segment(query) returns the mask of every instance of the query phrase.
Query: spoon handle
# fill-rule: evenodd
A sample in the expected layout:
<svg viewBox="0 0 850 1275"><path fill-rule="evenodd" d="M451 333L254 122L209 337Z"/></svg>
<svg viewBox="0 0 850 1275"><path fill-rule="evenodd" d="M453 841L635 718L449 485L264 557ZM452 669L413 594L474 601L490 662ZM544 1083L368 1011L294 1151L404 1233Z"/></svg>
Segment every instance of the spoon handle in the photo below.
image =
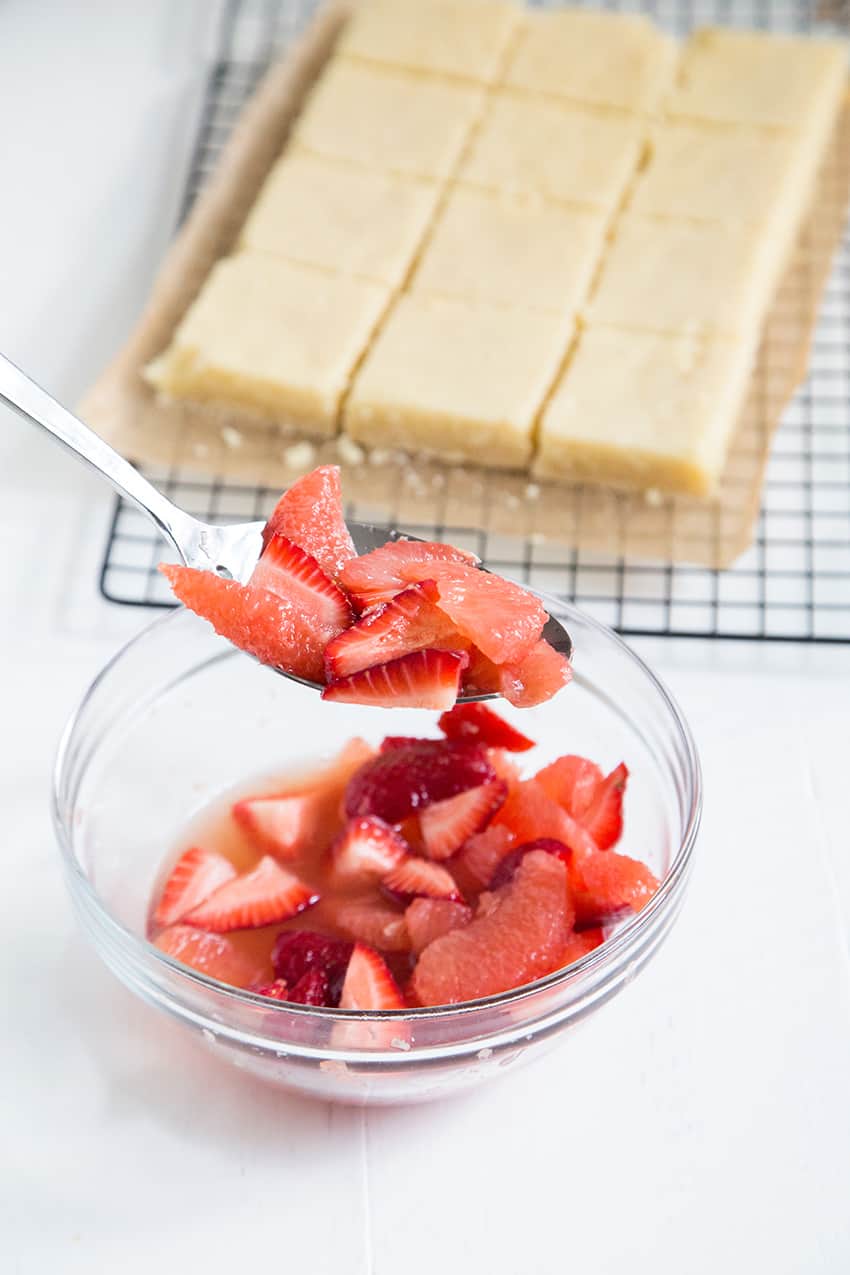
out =
<svg viewBox="0 0 850 1275"><path fill-rule="evenodd" d="M107 443L9 360L0 353L0 400L33 423L39 425L108 481L115 490L151 518L160 531L168 538L185 561L184 545L190 542L197 522L170 501Z"/></svg>

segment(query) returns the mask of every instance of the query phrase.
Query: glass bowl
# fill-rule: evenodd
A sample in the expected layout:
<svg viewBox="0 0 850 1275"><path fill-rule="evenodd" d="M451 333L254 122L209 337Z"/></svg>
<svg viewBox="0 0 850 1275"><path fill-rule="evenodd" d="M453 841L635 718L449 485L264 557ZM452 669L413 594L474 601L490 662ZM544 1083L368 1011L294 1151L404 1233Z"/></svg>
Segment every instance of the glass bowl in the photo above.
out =
<svg viewBox="0 0 850 1275"><path fill-rule="evenodd" d="M84 930L111 971L147 1003L185 1024L225 1060L284 1087L330 1101L384 1104L439 1098L501 1072L568 1034L628 983L662 943L683 902L702 805L699 764L690 731L672 698L643 662L612 632L556 598L541 596L547 610L565 624L575 643L575 681L552 701L532 710L499 709L539 744L528 756L531 771L566 751L587 754L608 769L624 759L632 772L626 797L623 851L646 860L663 881L653 900L600 947L567 969L505 994L457 1006L370 1013L291 1006L228 987L161 954L144 936L149 896L164 859L188 818L236 783L270 772L299 771L332 755L354 734L376 743L386 734L433 734L435 714L322 703L315 692L269 671L233 649L183 608L155 622L122 650L97 676L64 731L55 768L54 815L68 886Z"/></svg>

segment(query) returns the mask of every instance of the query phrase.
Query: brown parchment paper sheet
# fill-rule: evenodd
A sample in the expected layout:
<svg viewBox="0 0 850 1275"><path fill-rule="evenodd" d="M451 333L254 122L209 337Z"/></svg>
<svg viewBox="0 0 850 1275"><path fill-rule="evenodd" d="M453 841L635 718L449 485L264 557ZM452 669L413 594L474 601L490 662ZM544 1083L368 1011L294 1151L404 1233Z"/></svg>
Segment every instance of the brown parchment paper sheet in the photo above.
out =
<svg viewBox="0 0 850 1275"><path fill-rule="evenodd" d="M215 172L167 255L134 334L84 398L80 414L104 437L135 462L167 467L183 481L210 476L227 483L281 490L312 465L328 461L341 463L346 500L355 503L359 517L407 525L465 528L628 558L726 567L749 546L758 512L762 481L772 438L784 408L805 376L819 302L843 228L850 183L850 104L848 100L820 176L809 216L766 323L751 386L716 497L708 502L672 497L653 503L643 495L588 485L530 484L527 476L452 466L399 455L349 464L336 441L320 445L300 467L292 465L292 447L300 438L235 411L158 400L141 375L143 367L170 342L171 334L217 259L230 250L268 170L282 149L305 94L320 71L351 8L351 0L332 0L318 15L297 46L270 70L243 114Z"/></svg>

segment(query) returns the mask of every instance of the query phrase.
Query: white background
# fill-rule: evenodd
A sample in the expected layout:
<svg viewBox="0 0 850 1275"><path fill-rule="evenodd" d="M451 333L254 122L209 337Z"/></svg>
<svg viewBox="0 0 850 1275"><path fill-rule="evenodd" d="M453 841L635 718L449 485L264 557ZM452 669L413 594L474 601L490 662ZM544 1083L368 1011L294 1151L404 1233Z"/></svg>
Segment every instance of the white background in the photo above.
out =
<svg viewBox="0 0 850 1275"><path fill-rule="evenodd" d="M5 601L0 611L0 808L5 836L0 899L0 1272L26 1275L248 1268L412 1275L481 1270L503 1275L764 1271L776 1275L850 1271L850 849L847 831L850 650L663 642L636 643L668 682L692 722L706 767L706 818L690 897L674 934L649 970L583 1032L540 1064L447 1106L366 1114L296 1101L220 1068L114 982L80 940L63 892L48 814L49 767L61 723L95 670L145 616L101 601L95 583L112 498L92 477L12 414L0 413L0 537ZM217 6L194 0L117 4L104 0L6 0L0 11L0 348L73 403L129 328L170 234L210 50Z"/></svg>

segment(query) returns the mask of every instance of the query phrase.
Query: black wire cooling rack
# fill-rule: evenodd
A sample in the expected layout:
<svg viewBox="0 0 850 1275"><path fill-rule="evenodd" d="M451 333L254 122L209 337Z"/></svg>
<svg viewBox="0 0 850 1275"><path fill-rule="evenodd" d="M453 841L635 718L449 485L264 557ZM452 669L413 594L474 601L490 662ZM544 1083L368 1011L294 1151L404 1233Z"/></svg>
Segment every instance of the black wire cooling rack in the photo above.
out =
<svg viewBox="0 0 850 1275"><path fill-rule="evenodd" d="M474 549L490 567L569 598L626 635L669 635L850 643L850 237L845 233L825 295L811 353L809 378L786 411L774 441L754 543L730 570L718 571L687 565L651 564L479 532L447 523L403 524L412 534L450 540ZM227 0L222 11L218 56L211 71L181 213L184 218L214 166L238 114L272 59L290 44L312 16L319 0ZM99 584L104 597L117 603L159 607L172 605L164 582L155 570L163 546L144 518L123 501L116 502ZM822 19L844 21L844 12L828 0L817 9L799 0L652 0L641 7L669 30L682 35L701 23L719 22L789 31L807 31ZM278 493L271 489L199 477L174 469L145 468L147 475L187 510L211 522L258 518L269 511Z"/></svg>

